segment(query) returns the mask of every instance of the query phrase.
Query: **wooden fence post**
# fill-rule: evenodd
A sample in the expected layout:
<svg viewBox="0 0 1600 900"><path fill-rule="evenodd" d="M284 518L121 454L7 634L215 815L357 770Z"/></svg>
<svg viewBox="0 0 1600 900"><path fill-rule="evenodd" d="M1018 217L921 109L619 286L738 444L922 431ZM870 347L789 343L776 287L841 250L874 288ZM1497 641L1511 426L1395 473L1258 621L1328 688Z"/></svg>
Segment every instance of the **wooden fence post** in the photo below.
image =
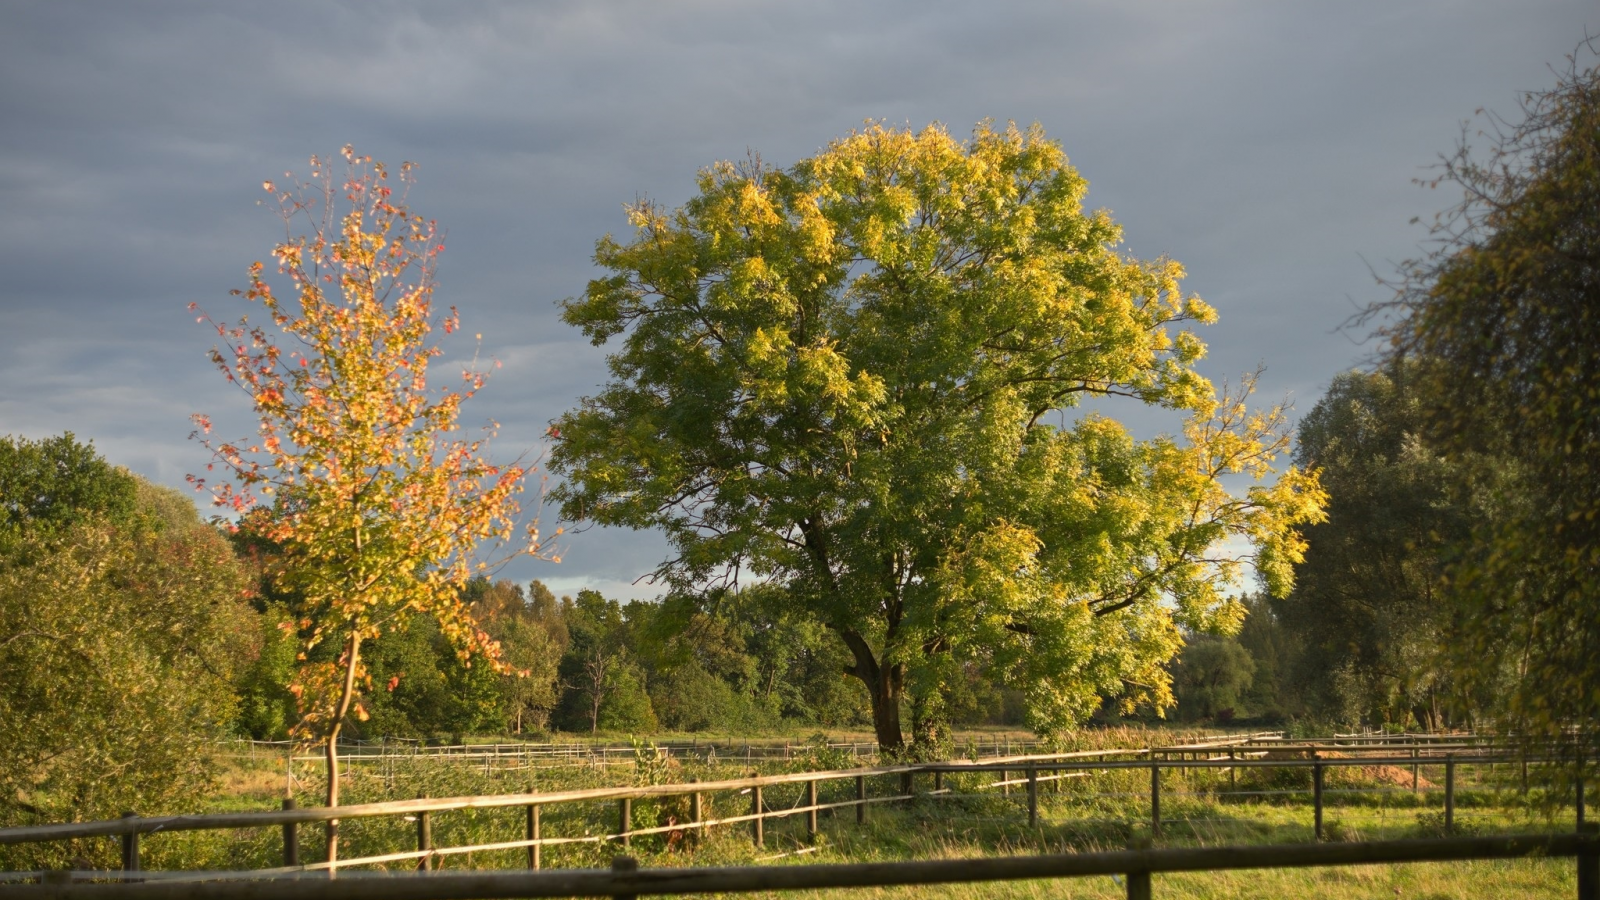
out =
<svg viewBox="0 0 1600 900"><path fill-rule="evenodd" d="M431 827L431 819L429 811L420 811L417 817L417 852L425 854L419 858L418 871L430 871L432 867L431 852L432 848Z"/></svg>
<svg viewBox="0 0 1600 900"><path fill-rule="evenodd" d="M1452 753L1446 757L1445 770L1445 832L1454 834L1454 822L1455 800L1454 794L1455 780L1455 761Z"/></svg>
<svg viewBox="0 0 1600 900"><path fill-rule="evenodd" d="M691 831L693 839L697 844L704 836L704 828L697 826L703 817L702 793L696 791L690 794L690 821L695 824ZM698 778L691 778L690 784L697 783Z"/></svg>
<svg viewBox="0 0 1600 900"><path fill-rule="evenodd" d="M1160 767L1152 758L1151 769L1151 816L1152 836L1158 838L1161 834L1160 787Z"/></svg>
<svg viewBox="0 0 1600 900"><path fill-rule="evenodd" d="M1236 771L1237 767L1235 759L1235 752L1233 748L1229 748L1229 756L1230 764L1229 768L1230 782L1230 790L1236 790L1237 786Z"/></svg>
<svg viewBox="0 0 1600 900"><path fill-rule="evenodd" d="M1324 795L1324 766L1320 761L1313 764L1314 826L1315 840L1320 841L1324 839L1324 829L1323 825L1324 817L1323 801Z"/></svg>
<svg viewBox="0 0 1600 900"><path fill-rule="evenodd" d="M1577 892L1579 900L1600 900L1600 845L1591 842L1581 850L1577 857ZM1579 833L1600 837L1600 823L1587 823L1579 827Z"/></svg>
<svg viewBox="0 0 1600 900"><path fill-rule="evenodd" d="M293 822L282 825L283 851L282 855L284 867L291 867L300 865L299 861L297 824ZM282 809L287 811L296 809L296 801L292 798L284 798L282 802Z"/></svg>
<svg viewBox="0 0 1600 900"><path fill-rule="evenodd" d="M1000 769L999 773L1003 796L1009 796L1010 791L1009 776L1007 769Z"/></svg>
<svg viewBox="0 0 1600 900"><path fill-rule="evenodd" d="M1413 794L1417 794L1419 790L1419 762L1418 764L1419 751L1417 747L1413 746L1411 753L1412 760Z"/></svg>
<svg viewBox="0 0 1600 900"><path fill-rule="evenodd" d="M623 855L613 857L611 869L613 873L636 872L639 864L635 858ZM617 900L636 900L637 895L619 893L612 896Z"/></svg>
<svg viewBox="0 0 1600 900"><path fill-rule="evenodd" d="M1586 809L1585 786L1582 760L1581 757L1576 775L1575 790L1575 813L1577 829L1581 832L1584 828L1586 817Z"/></svg>
<svg viewBox="0 0 1600 900"><path fill-rule="evenodd" d="M526 839L532 842L541 841L541 806L537 804L531 804L526 807ZM540 870L542 863L541 845L537 843L530 843L527 849L528 868L535 870Z"/></svg>
<svg viewBox="0 0 1600 900"><path fill-rule="evenodd" d="M1151 874L1148 870L1127 872L1127 900L1152 900L1152 891Z"/></svg>
<svg viewBox="0 0 1600 900"><path fill-rule="evenodd" d="M137 831L130 831L123 834L121 840L122 872L137 872L141 870L140 849L140 839ZM125 820L138 818L137 812L125 811L121 816Z"/></svg>
<svg viewBox="0 0 1600 900"><path fill-rule="evenodd" d="M866 818L867 806L865 801L867 797L865 776L858 775L855 780L856 782L856 816L858 825L864 825Z"/></svg>
<svg viewBox="0 0 1600 900"><path fill-rule="evenodd" d="M1125 872L1128 900L1152 900L1152 893L1151 874L1149 870ZM1150 850L1151 843L1149 839L1131 838L1128 844L1128 850Z"/></svg>
<svg viewBox="0 0 1600 900"><path fill-rule="evenodd" d="M632 798L625 797L620 799L618 803L619 829L622 845L626 848L631 846L631 832Z"/></svg>
<svg viewBox="0 0 1600 900"><path fill-rule="evenodd" d="M936 793L943 791L943 770L936 770L933 774L934 785L932 790Z"/></svg>
<svg viewBox="0 0 1600 900"><path fill-rule="evenodd" d="M816 780L806 781L806 803L809 808L806 817L807 826L808 842L812 844L816 843L818 832L818 788Z"/></svg>
<svg viewBox="0 0 1600 900"><path fill-rule="evenodd" d="M1028 806L1029 828L1036 827L1038 819L1038 775L1036 765L1030 765L1027 770L1028 792Z"/></svg>
<svg viewBox="0 0 1600 900"><path fill-rule="evenodd" d="M764 846L764 815L761 786L757 785L751 788L752 798L751 811L752 817L752 835L755 846L759 848Z"/></svg>

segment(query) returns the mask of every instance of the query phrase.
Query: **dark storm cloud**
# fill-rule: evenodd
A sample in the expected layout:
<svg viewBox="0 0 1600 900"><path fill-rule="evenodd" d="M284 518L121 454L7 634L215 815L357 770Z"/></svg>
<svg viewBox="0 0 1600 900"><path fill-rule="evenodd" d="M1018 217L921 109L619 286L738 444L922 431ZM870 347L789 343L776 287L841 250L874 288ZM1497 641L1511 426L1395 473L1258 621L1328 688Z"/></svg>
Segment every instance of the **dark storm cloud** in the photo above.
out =
<svg viewBox="0 0 1600 900"><path fill-rule="evenodd" d="M1421 232L1405 223L1447 201L1409 185L1479 105L1510 111L1518 91L1550 84L1548 68L1600 23L1592 2L1391 1L1333 3L681 3L421 4L8 3L0 16L0 431L38 436L72 429L116 461L170 484L205 465L204 451L187 441L189 412L203 409L236 434L249 431L248 409L204 361L211 341L183 309L192 300L230 318L240 310L225 294L282 233L278 221L256 205L260 184L348 142L380 159L422 163L412 205L449 229L440 298L462 307L466 328L504 365L472 414L504 423L500 448L536 447L546 422L603 379L602 354L557 321L555 301L582 292L595 237L626 229L621 205L645 194L670 204L686 200L701 166L756 150L770 163L789 164L870 118L919 127L938 119L960 134L980 119L1040 121L1091 181L1091 204L1113 209L1134 252L1183 260L1193 289L1221 309L1205 371L1218 378L1266 364L1265 396L1293 393L1305 410L1332 376L1369 352L1335 331L1357 305L1383 296L1366 269L1412 255ZM522 566L510 574L617 589L662 557L655 536L590 532L574 537L562 567ZM1161 416L1137 415L1143 428L1165 427Z"/></svg>

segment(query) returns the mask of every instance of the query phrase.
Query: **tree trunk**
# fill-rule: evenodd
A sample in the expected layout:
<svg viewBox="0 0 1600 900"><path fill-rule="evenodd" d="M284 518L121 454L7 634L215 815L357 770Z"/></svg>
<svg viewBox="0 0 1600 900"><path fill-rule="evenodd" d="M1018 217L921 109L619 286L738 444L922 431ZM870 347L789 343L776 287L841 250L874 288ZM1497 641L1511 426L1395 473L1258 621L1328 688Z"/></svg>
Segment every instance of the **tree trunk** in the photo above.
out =
<svg viewBox="0 0 1600 900"><path fill-rule="evenodd" d="M345 678L340 700L335 710L327 739L325 757L327 772L326 806L330 809L339 806L339 776L337 742L344 720L353 702L359 657L360 637L359 632L352 632L347 647ZM331 863L337 860L338 837L338 819L329 819L326 825L327 860ZM329 869L330 877L335 870Z"/></svg>
<svg viewBox="0 0 1600 900"><path fill-rule="evenodd" d="M597 652L590 660L587 666L591 684L590 696L591 706L591 734L598 733L598 719L603 703L604 690L603 683L605 672L607 667L604 657Z"/></svg>
<svg viewBox="0 0 1600 900"><path fill-rule="evenodd" d="M878 685L868 685L872 700L872 709L875 733L881 752L898 753L903 750L905 745L901 722L901 706L904 665L895 665L885 674L889 676L877 679Z"/></svg>
<svg viewBox="0 0 1600 900"><path fill-rule="evenodd" d="M870 646L860 634L850 629L835 629L852 653L856 664L844 672L861 679L867 687L871 705L875 733L881 753L897 754L904 749L904 738L900 721L900 704L904 691L906 668L902 662L881 667Z"/></svg>

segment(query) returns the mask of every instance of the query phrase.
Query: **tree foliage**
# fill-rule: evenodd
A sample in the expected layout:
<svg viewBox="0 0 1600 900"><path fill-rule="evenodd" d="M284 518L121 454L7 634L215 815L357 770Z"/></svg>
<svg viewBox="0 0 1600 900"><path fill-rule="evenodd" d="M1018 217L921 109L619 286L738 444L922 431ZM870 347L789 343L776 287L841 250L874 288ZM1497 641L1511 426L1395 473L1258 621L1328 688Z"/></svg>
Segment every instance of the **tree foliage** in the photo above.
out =
<svg viewBox="0 0 1600 900"><path fill-rule="evenodd" d="M1446 459L1426 440L1415 365L1398 364L1387 371L1341 373L1299 426L1298 463L1319 469L1328 496L1327 520L1305 530L1308 547L1292 593L1274 607L1279 620L1299 639L1288 677L1300 700L1311 712L1332 721L1441 726L1452 705L1450 681L1439 652L1451 630L1452 608L1440 582L1447 547L1468 535L1473 522L1493 513L1493 504L1482 488L1484 463Z"/></svg>
<svg viewBox="0 0 1600 900"><path fill-rule="evenodd" d="M1256 667L1251 654L1233 638L1209 635L1194 635L1187 641L1174 666L1174 689L1179 717L1191 720L1230 720L1241 712L1241 703L1254 678Z"/></svg>
<svg viewBox="0 0 1600 900"><path fill-rule="evenodd" d="M7 439L0 444L0 482L6 507L34 511L10 522L5 552L0 554L0 770L0 824L28 824L112 817L131 808L147 814L186 811L210 784L214 772L211 748L234 724L234 676L257 652L253 612L243 598L248 581L222 534L200 520L188 498L110 466L90 448L67 435L38 442ZM11 858L15 864L61 864L65 858Z"/></svg>
<svg viewBox="0 0 1600 900"><path fill-rule="evenodd" d="M93 517L112 522L125 522L137 513L139 484L133 475L107 462L88 444L79 443L71 431L61 435L36 441L10 436L0 437L0 540L10 540L25 533L35 538Z"/></svg>
<svg viewBox="0 0 1600 900"><path fill-rule="evenodd" d="M501 706L497 725L519 735L528 729L543 730L558 700L556 671L569 639L567 629L551 592L537 580L532 582L526 595L519 585L504 581L490 582L486 579L475 579L468 591L473 614L500 645L503 658L509 668L500 678Z"/></svg>
<svg viewBox="0 0 1600 900"><path fill-rule="evenodd" d="M344 148L346 172L336 188L332 162L312 157L312 181L287 190L264 184L283 215L288 237L272 251L279 273L288 280L289 297L276 293L259 261L252 266L244 300L260 304L269 322L214 325L224 344L211 351L216 366L248 395L259 420L258 437L248 441L205 441L227 478L210 485L218 502L244 512L265 496L253 526L278 549L273 574L280 587L298 593L307 651L330 639L342 646L335 660L308 655L293 689L301 701L298 733L325 743L328 760L328 804L338 804L336 740L347 714L366 715L358 700L367 677L360 644L419 615L430 618L464 658L476 653L497 665L497 645L469 616L460 591L482 562L475 554L481 540L512 541L526 465L490 462L484 438L468 438L458 424L461 404L485 384L484 372L464 370L461 390L430 390L429 367L442 352L430 336L436 327L449 333L460 325L455 309L439 315L433 306L434 266L443 245L433 223L409 212L391 186L387 168ZM524 547L537 548L538 533L530 527ZM209 421L196 416L201 432L209 434ZM409 184L409 163L398 180Z"/></svg>
<svg viewBox="0 0 1600 900"><path fill-rule="evenodd" d="M567 690L555 717L557 725L567 730L649 732L659 727L633 648L637 645L634 622L629 622L620 603L586 588L563 611L569 638L567 649L559 664L558 677Z"/></svg>
<svg viewBox="0 0 1600 900"><path fill-rule="evenodd" d="M1171 259L1139 260L1117 250L1121 232L1107 213L1082 210L1086 183L1040 130L979 128L963 143L936 126L917 133L872 125L789 169L721 164L701 174L696 198L671 212L647 202L632 207L633 241L600 240L595 259L610 272L565 306L564 318L601 344L618 337L610 384L554 423L553 467L568 477L557 493L566 519L663 530L676 551L655 573L681 593L703 593L747 573L782 584L795 607L832 632L852 656L849 671L867 686L880 743L901 746L900 704L913 691L930 721L942 718L941 700L969 663L1026 691L1033 724L1049 730L1082 720L1108 696L1126 704L1172 702L1163 665L1180 647L1179 625L1229 628L1239 611L1222 593L1250 557L1275 591L1285 589L1301 547L1293 526L1318 516L1316 478L1296 470L1236 497L1220 481L1229 472L1264 480L1287 438L1280 410L1250 413L1241 396L1219 397L1193 367L1205 347L1185 325L1213 321L1211 307L1179 290L1182 268ZM1183 439L1136 440L1116 421L1089 413L1068 424L1064 413L1085 398L1122 397L1187 413Z"/></svg>
<svg viewBox="0 0 1600 900"><path fill-rule="evenodd" d="M1525 95L1520 121L1487 120L1488 147L1473 148L1464 140L1432 184L1460 188L1463 198L1436 220L1436 251L1407 268L1396 300L1382 309L1400 315L1388 330L1395 356L1416 360L1423 374L1427 434L1437 447L1456 458L1478 453L1505 461L1519 481L1498 515L1477 523L1470 536L1456 543L1448 572L1450 588L1463 605L1453 667L1469 694L1494 698L1501 723L1525 735L1563 740L1575 733L1593 733L1600 708L1600 471L1600 126L1600 78L1591 41L1578 52L1591 63L1583 69L1576 54L1554 88Z"/></svg>

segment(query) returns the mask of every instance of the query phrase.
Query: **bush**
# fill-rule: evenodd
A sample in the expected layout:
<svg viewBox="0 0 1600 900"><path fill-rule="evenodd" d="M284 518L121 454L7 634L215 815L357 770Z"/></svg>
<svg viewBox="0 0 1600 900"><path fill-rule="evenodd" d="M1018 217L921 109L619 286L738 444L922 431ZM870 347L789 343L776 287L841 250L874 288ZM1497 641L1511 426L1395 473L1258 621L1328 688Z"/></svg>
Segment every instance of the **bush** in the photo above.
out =
<svg viewBox="0 0 1600 900"><path fill-rule="evenodd" d="M117 523L98 511L58 531L17 533L26 564L13 554L0 559L0 723L0 826L104 818L132 809L151 815L190 807L211 783L211 744L231 729L235 714L233 679L237 665L256 656L257 618L242 598L246 578L222 535L199 521L190 504L187 522L148 500L174 493L143 485L138 515ZM0 865L57 864L69 853L105 851L101 841L78 847L62 845L9 850Z"/></svg>

